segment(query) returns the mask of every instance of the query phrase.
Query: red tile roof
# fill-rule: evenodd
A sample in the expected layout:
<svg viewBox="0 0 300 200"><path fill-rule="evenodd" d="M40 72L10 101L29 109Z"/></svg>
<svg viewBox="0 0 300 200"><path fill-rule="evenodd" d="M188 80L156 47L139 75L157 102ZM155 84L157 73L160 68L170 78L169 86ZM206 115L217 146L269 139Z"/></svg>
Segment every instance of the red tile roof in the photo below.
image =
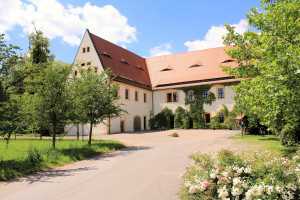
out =
<svg viewBox="0 0 300 200"><path fill-rule="evenodd" d="M89 33L96 49L100 60L105 69L110 68L116 77L115 80L147 89L164 89L196 85L200 85L220 83L237 82L240 80L233 77L229 77L220 67L220 65L230 66L235 67L239 65L223 51L231 47L222 47L176 54L147 58L141 57L125 49L103 39L91 33Z"/></svg>
<svg viewBox="0 0 300 200"><path fill-rule="evenodd" d="M152 88L150 79L146 63L145 58L139 56L125 49L103 39L91 33L89 33L94 44L102 64L105 69L110 68L112 71L113 75L118 76L114 79L121 82L128 83L134 85L147 89L151 89Z"/></svg>
<svg viewBox="0 0 300 200"><path fill-rule="evenodd" d="M182 53L168 55L148 58L146 60L148 68L153 89L163 89L170 88L170 86L177 87L194 85L207 84L214 82L223 83L228 82L239 81L239 79L233 79L233 77L229 77L219 66L222 65L237 67L237 63L229 56L223 51L231 47L221 47L219 48L215 48ZM161 69L168 68L168 66L172 66L172 70L165 71L161 71Z"/></svg>

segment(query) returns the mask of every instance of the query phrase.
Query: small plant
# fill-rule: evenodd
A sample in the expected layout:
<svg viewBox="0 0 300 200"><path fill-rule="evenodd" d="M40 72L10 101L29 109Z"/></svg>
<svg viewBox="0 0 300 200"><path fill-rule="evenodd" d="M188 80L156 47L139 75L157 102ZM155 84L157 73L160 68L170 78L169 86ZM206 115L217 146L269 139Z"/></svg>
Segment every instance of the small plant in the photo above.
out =
<svg viewBox="0 0 300 200"><path fill-rule="evenodd" d="M181 190L179 193L180 198L186 200L219 199L233 200L242 199L248 200L257 199L299 199L300 168L300 163L299 150L292 159L275 156L269 152L259 153L255 153L251 156L246 158L227 150L223 150L218 153L217 159L213 159L210 155L199 153L197 153L192 156L195 162L195 164L187 168L187 172L183 176L184 182Z"/></svg>
<svg viewBox="0 0 300 200"><path fill-rule="evenodd" d="M173 137L179 137L179 134L176 132L175 132L170 135Z"/></svg>

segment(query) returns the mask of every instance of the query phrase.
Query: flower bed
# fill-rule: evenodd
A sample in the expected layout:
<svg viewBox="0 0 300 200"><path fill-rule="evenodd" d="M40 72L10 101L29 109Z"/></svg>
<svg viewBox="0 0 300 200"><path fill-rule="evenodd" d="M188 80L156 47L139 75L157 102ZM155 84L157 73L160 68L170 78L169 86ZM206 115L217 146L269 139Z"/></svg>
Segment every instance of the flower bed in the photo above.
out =
<svg viewBox="0 0 300 200"><path fill-rule="evenodd" d="M237 200L244 199L248 200L257 199L299 199L300 171L300 161L299 152L291 159L284 158L274 155L269 152L259 153L254 153L253 156L244 157L227 150L223 150L218 153L217 159L213 159L210 155L197 153L192 156L195 162L195 164L187 168L187 172L182 176L184 180L181 191L179 193L180 198L188 200L207 199Z"/></svg>

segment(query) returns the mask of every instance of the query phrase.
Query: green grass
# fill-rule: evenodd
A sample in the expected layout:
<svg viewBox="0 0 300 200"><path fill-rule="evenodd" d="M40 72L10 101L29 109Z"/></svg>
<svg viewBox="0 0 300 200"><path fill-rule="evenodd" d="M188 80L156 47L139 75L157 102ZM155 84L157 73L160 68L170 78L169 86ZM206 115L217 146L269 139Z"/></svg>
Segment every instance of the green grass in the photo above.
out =
<svg viewBox="0 0 300 200"><path fill-rule="evenodd" d="M125 147L122 143L114 141L101 141L93 140L91 146L87 145L87 141L77 140L57 140L56 145L56 149L52 151L52 140L48 139L39 140L23 139L18 139L16 140L10 140L7 146L6 140L0 140L0 180L8 180L22 175L27 174L44 169L48 167L59 166L89 157L101 154L102 153L111 151Z"/></svg>
<svg viewBox="0 0 300 200"><path fill-rule="evenodd" d="M281 141L280 140L277 136L273 135L262 135L264 136L258 135L244 135L243 139L240 132L234 136L228 138L231 139L238 139L250 145L253 145L258 147L258 149L256 148L255 150L267 150L277 154L282 154L285 156L290 156L294 154L298 149L299 151L299 147L286 147L281 145Z"/></svg>

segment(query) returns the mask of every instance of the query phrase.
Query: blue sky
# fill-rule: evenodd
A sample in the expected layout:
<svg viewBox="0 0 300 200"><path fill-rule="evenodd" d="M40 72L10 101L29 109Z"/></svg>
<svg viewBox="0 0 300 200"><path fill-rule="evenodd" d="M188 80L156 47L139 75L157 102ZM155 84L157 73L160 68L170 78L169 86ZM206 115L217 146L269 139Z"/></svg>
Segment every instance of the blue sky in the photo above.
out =
<svg viewBox="0 0 300 200"><path fill-rule="evenodd" d="M56 60L61 60L70 63L72 63L85 30L87 28L93 33L125 48L141 56L147 57L217 47L222 45L221 37L226 33L223 25L226 23L237 26L237 32L243 32L248 29L245 14L250 11L250 7L259 8L259 0L216 0L212 1L202 0L148 0L144 1L138 0L93 0L89 1L77 0L0 0L0 33L5 33L7 43L20 46L23 54L28 51L28 36L34 29L33 23L37 28L42 30L46 36L50 38L51 44L51 50L56 56Z"/></svg>

